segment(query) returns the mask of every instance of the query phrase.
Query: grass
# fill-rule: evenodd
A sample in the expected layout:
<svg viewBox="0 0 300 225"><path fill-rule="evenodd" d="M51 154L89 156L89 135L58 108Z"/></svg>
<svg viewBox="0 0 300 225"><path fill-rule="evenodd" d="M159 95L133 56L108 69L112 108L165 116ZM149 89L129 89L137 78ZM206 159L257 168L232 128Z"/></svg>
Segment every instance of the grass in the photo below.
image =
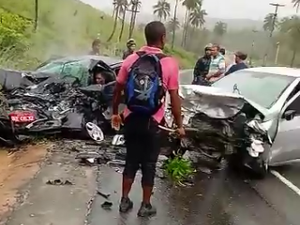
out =
<svg viewBox="0 0 300 225"><path fill-rule="evenodd" d="M123 36L119 44L117 40L119 35L120 24L118 24L118 28L113 40L109 43L106 42L112 30L113 25L113 21L112 17L85 4L77 0L39 0L39 21L37 33L31 32L28 41L28 48L26 52L26 56L23 63L13 63L12 59L8 64L6 60L0 59L0 66L7 65L11 67L22 68L22 69L31 67L39 62L47 59L52 55L86 54L90 49L90 46L93 39L98 38L103 42L102 53L109 55L114 55L117 49L124 49L126 41L128 37L128 26L126 23ZM34 15L34 0L0 0L0 10L13 13L29 20L33 23ZM178 48L171 50L169 46L166 46L165 52L172 55L177 58L180 64L181 68L189 68L193 66L196 60L193 54ZM142 46L144 42L143 33L135 29L134 34L138 46ZM34 27L32 25L30 29Z"/></svg>

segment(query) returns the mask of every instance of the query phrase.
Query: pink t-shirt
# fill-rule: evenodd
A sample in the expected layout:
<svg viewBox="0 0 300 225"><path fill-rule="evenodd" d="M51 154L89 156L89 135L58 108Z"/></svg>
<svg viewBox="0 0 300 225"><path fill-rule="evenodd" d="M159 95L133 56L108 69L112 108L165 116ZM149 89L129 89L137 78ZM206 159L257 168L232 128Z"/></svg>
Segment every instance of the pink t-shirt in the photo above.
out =
<svg viewBox="0 0 300 225"><path fill-rule="evenodd" d="M174 58L170 57L166 57L162 59L161 60L162 72L163 84L164 88L169 91L170 90L177 90L179 87L179 83L178 79L179 75L179 69L177 61ZM117 82L121 84L125 84L127 80L129 70L132 64L138 59L138 55L137 54L133 54L129 56L123 61L123 62L118 75L117 78ZM156 54L163 53L161 49L153 47L145 46L138 51L143 51L147 53L154 54ZM153 118L159 123L160 123L164 116L164 108L165 110L164 103L161 108L153 115ZM126 117L130 114L130 110L126 108L125 107L124 113L124 117Z"/></svg>

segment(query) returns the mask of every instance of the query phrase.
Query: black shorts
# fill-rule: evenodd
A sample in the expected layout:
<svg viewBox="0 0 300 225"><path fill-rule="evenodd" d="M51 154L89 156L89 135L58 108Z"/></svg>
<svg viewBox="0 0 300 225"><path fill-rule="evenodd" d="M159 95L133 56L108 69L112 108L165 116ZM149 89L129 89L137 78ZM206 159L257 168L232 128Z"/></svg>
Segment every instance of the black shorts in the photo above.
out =
<svg viewBox="0 0 300 225"><path fill-rule="evenodd" d="M125 131L124 135L126 143L127 154L126 157L126 163L124 171L124 175L130 178L134 178L136 173L138 169L142 169L143 178L141 182L147 185L153 185L154 180L156 163L160 152L160 142L158 134L158 123L151 117L140 116L131 114L125 119L124 128Z"/></svg>

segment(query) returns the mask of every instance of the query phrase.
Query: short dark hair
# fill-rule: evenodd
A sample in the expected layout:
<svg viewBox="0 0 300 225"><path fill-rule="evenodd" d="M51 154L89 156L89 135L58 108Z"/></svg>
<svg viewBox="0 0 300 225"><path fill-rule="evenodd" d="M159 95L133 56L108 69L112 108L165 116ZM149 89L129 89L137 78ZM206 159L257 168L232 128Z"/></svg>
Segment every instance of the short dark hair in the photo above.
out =
<svg viewBox="0 0 300 225"><path fill-rule="evenodd" d="M240 58L242 60L246 60L247 58L247 54L240 51L239 51L235 53L236 57Z"/></svg>
<svg viewBox="0 0 300 225"><path fill-rule="evenodd" d="M101 41L98 39L96 39L92 42L92 46L95 46L101 44Z"/></svg>
<svg viewBox="0 0 300 225"><path fill-rule="evenodd" d="M149 23L145 26L144 32L145 36L145 37L147 44L155 44L159 42L161 40L162 36L166 35L166 29L163 23L159 21L153 21Z"/></svg>
<svg viewBox="0 0 300 225"><path fill-rule="evenodd" d="M222 48L221 46L220 50L219 50L222 55L225 55L226 53L226 52L225 48Z"/></svg>
<svg viewBox="0 0 300 225"><path fill-rule="evenodd" d="M215 48L213 47L217 48L218 52L220 49L220 45L215 43L214 43L211 48Z"/></svg>

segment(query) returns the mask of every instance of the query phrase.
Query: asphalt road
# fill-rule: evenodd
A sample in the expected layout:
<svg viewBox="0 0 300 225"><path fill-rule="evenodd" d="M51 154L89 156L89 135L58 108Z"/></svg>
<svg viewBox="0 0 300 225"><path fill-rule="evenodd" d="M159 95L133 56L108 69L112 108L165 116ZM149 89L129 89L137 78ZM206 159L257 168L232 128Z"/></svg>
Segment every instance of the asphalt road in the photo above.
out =
<svg viewBox="0 0 300 225"><path fill-rule="evenodd" d="M241 225L264 225L268 224L277 225L296 225L300 224L299 206L300 206L300 195L271 173L265 180L258 181L250 180L246 180L241 176L234 175L224 171L220 171L214 174L208 175L200 172L195 186L176 188L172 187L162 180L157 180L156 191L155 189L153 201L159 210L157 216L147 220L138 219L136 215L140 202L141 191L138 179L132 191L131 197L135 204L133 211L126 215L120 215L118 211L118 203L120 195L119 189L121 178L121 174L110 168L102 167L101 174L98 185L99 190L111 194L111 200L113 204L112 210L108 211L102 209L101 204L105 201L101 196L97 196L93 204L92 210L88 218L88 223L92 225L99 224L99 220L103 224L134 225L144 224L151 225ZM289 167L283 174L288 179L295 184L300 184L299 171L300 167Z"/></svg>
<svg viewBox="0 0 300 225"><path fill-rule="evenodd" d="M37 176L26 186L22 190L12 213L5 224L5 218L0 218L0 224L13 225L51 225L81 225L85 224L96 225L102 224L115 225L139 225L143 224L152 225L270 225L300 225L299 209L300 205L300 166L292 166L274 169L264 180L247 180L244 175L224 170L209 174L199 171L195 185L188 187L173 187L168 181L157 178L152 202L157 206L158 215L148 220L140 220L136 215L141 200L140 175L137 176L131 195L134 205L134 209L126 215L120 215L118 211L118 205L120 197L121 181L121 169L105 166L93 167L81 165L74 159L77 153L70 145L67 151L63 144L58 143L51 151L51 156L43 165ZM100 206L106 200L96 192L98 191L110 195L109 201L113 204L111 210L105 210ZM48 185L47 180L59 179L71 181L74 185Z"/></svg>

